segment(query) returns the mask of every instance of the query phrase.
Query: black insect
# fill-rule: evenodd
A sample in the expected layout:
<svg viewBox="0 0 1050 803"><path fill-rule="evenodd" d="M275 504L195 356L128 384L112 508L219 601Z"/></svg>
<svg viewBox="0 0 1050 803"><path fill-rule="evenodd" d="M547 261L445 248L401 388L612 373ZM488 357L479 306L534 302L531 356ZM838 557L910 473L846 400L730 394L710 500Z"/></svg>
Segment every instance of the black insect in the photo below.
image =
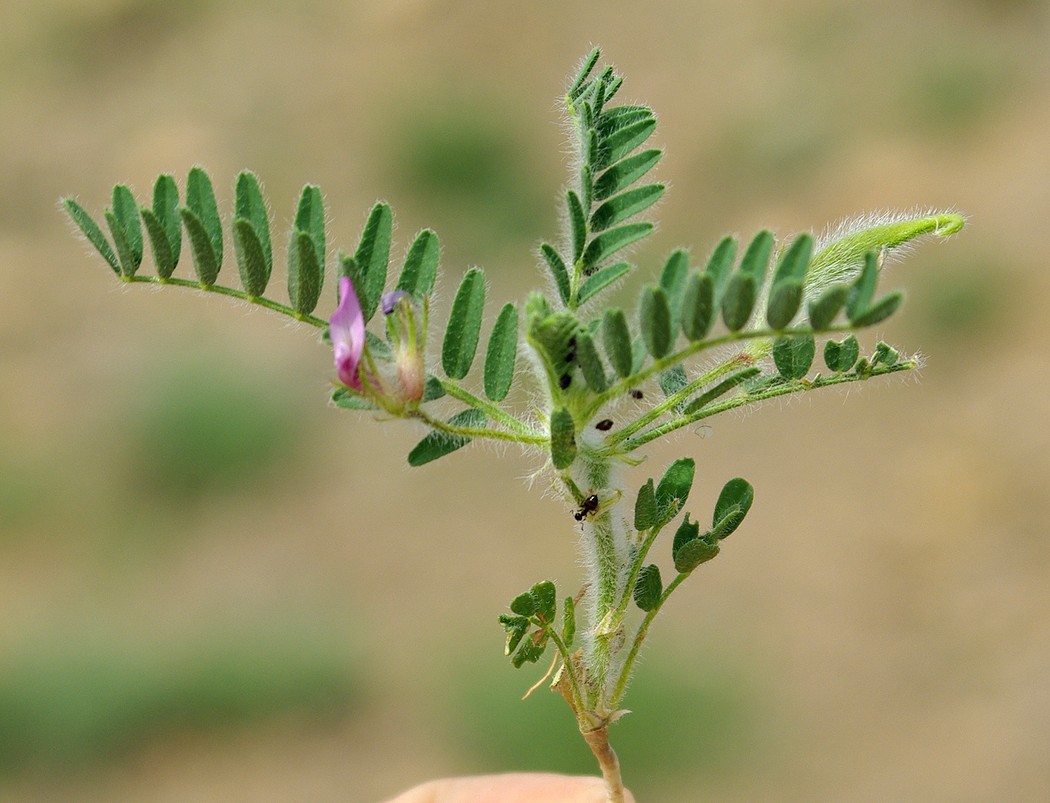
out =
<svg viewBox="0 0 1050 803"><path fill-rule="evenodd" d="M591 514L597 511L599 501L597 495L591 494L584 501L580 508L574 514L575 521L582 521Z"/></svg>
<svg viewBox="0 0 1050 803"><path fill-rule="evenodd" d="M603 419L595 424L595 428L600 431L608 431L613 427L614 423L612 419Z"/></svg>
<svg viewBox="0 0 1050 803"><path fill-rule="evenodd" d="M638 400L642 399L644 394L640 389L634 389L630 391L631 398Z"/></svg>
<svg viewBox="0 0 1050 803"><path fill-rule="evenodd" d="M569 388L571 384L572 378L570 374L566 373L559 377L559 386L561 390L565 390Z"/></svg>

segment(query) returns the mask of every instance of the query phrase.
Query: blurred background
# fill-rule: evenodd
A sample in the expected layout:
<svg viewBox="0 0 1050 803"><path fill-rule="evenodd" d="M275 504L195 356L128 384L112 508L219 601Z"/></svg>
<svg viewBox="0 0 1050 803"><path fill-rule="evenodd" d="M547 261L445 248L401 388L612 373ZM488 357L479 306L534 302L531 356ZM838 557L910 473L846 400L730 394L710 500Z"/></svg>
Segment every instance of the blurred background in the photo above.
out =
<svg viewBox="0 0 1050 803"><path fill-rule="evenodd" d="M536 242L558 236L566 147L557 104L569 72L594 43L626 76L623 98L650 103L662 120L654 141L668 151L656 174L672 188L658 210L661 228L636 255L645 278L680 244L702 259L723 232L820 230L841 217L876 209L956 208L971 222L953 241L927 243L883 282L908 288L909 304L876 336L930 357L920 376L774 404L652 450L637 484L679 455L698 460L697 510L710 505L727 477L746 475L758 491L749 522L665 611L612 738L640 801L1044 800L1050 777L1050 511L1044 308L1050 289L1043 238L1050 209L1050 7L1039 0L708 2L449 3L432 0L257 2L122 0L5 0L0 11L0 800L374 801L435 776L524 769L595 772L563 703L546 692L518 701L542 671L510 669L495 618L514 594L548 575L565 591L578 582L573 521L525 480L536 465L513 450L471 449L413 471L404 458L421 433L328 407L330 356L313 331L257 309L176 289L124 288L75 236L55 203L69 193L99 216L114 183L127 182L144 202L157 174L205 165L227 210L238 170L256 170L271 197L279 252L303 182L319 182L328 199L330 243L352 250L370 204L382 197L395 207L397 259L423 225L442 236L445 300L468 265L485 267L492 313L534 285Z"/></svg>

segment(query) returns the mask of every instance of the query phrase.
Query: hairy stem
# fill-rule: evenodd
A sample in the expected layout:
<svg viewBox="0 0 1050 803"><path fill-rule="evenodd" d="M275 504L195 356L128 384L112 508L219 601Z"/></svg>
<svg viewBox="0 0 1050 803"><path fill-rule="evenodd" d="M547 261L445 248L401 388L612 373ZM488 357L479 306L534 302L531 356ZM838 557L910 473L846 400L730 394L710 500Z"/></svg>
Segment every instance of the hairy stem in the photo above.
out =
<svg viewBox="0 0 1050 803"><path fill-rule="evenodd" d="M583 736L588 746L598 761L605 784L608 803L625 803L625 791L618 759L608 740L608 725L604 725L594 730L583 731Z"/></svg>

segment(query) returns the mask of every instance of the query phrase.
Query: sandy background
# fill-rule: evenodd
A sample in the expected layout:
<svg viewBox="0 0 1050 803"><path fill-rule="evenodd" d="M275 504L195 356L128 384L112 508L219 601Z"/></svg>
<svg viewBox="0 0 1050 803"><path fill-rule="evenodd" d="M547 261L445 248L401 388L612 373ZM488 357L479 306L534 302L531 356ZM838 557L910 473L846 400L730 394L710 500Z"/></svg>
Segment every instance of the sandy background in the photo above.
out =
<svg viewBox="0 0 1050 803"><path fill-rule="evenodd" d="M615 731L628 782L643 801L1044 800L1050 776L1050 572L1045 301L1050 295L1044 240L1050 209L1050 7L1040 1L653 3L237 2L122 0L6 1L0 11L0 800L374 801L433 776L508 769L593 770L567 714L551 695L516 701L536 677L507 667L495 618L512 595L546 575L571 588L576 578L572 519L521 481L535 466L513 451L467 450L427 468L409 471L404 457L421 433L326 407L331 358L311 331L265 312L175 289L122 288L71 233L55 202L68 193L99 214L114 182L128 182L144 200L156 175L205 164L227 209L234 175L246 166L261 175L273 205L277 252L303 182L320 182L329 206L330 243L352 249L368 208L379 197L394 204L400 255L417 229L432 225L442 237L445 297L469 264L486 268L491 308L525 294L537 276L532 247L557 233L564 144L555 101L574 62L596 43L627 77L623 96L651 103L662 121L654 140L668 151L656 174L672 188L659 210L661 229L637 255L644 277L673 246L690 245L699 258L723 232L818 230L843 216L880 208L951 207L967 213L971 225L951 243L930 243L886 280L909 289L909 304L879 335L930 360L921 376L770 406L652 450L649 474L679 455L698 460L701 504L710 504L726 477L746 475L758 489L749 523L664 613L627 704L638 711Z"/></svg>

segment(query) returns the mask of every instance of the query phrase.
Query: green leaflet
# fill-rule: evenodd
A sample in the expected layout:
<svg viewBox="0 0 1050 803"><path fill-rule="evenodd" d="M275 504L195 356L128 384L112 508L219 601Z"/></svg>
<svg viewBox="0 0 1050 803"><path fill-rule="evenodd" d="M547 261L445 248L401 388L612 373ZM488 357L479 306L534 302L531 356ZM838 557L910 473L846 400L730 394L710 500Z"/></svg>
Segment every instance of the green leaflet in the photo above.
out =
<svg viewBox="0 0 1050 803"><path fill-rule="evenodd" d="M552 624L556 616L557 593L555 584L550 581L543 581L534 585L529 591L534 603L534 615L545 624Z"/></svg>
<svg viewBox="0 0 1050 803"><path fill-rule="evenodd" d="M432 292L436 278L440 252L438 236L431 229L423 229L417 235L406 255L402 271L399 278L396 289L407 292L418 298L428 295Z"/></svg>
<svg viewBox="0 0 1050 803"><path fill-rule="evenodd" d="M170 278L176 266L176 262L164 226L151 209L146 207L141 207L140 212L149 239L158 276L164 279Z"/></svg>
<svg viewBox="0 0 1050 803"><path fill-rule="evenodd" d="M603 149L598 166L603 167L614 164L624 157L641 144L652 134L656 127L656 121L651 115L651 111L645 108L644 113L638 113L636 122L618 128L603 138Z"/></svg>
<svg viewBox="0 0 1050 803"><path fill-rule="evenodd" d="M705 273L711 277L715 299L719 297L732 270L737 250L737 243L734 237L726 236L718 244L712 253L706 266Z"/></svg>
<svg viewBox="0 0 1050 803"><path fill-rule="evenodd" d="M743 369L729 376L711 388L701 394L684 407L683 414L689 415L700 410L714 400L724 395L737 386L759 375L761 371L759 367L752 366Z"/></svg>
<svg viewBox="0 0 1050 803"><path fill-rule="evenodd" d="M657 149L648 149L620 161L603 172L594 183L593 194L593 199L599 202L621 192L643 176L657 163L662 156L662 152Z"/></svg>
<svg viewBox="0 0 1050 803"><path fill-rule="evenodd" d="M690 458L677 460L669 466L656 488L656 499L658 514L658 521L667 521L674 517L681 509L688 497L693 481L695 473L695 461Z"/></svg>
<svg viewBox="0 0 1050 803"><path fill-rule="evenodd" d="M577 453L577 446L575 438L575 424L569 411L564 408L559 408L552 413L550 421L551 455L553 466L559 470L565 469L572 465Z"/></svg>
<svg viewBox="0 0 1050 803"><path fill-rule="evenodd" d="M815 352L815 342L812 335L796 335L776 338L773 345L773 358L779 372L785 379L796 380L805 377L813 363Z"/></svg>
<svg viewBox="0 0 1050 803"><path fill-rule="evenodd" d="M573 263L577 262L583 254L587 233L585 214L579 196L571 189L566 192L566 202L569 215L569 220L573 253Z"/></svg>
<svg viewBox="0 0 1050 803"><path fill-rule="evenodd" d="M323 279L323 265L317 253L315 241L307 231L294 229L291 234L288 249L288 292L291 306L300 315L310 314L316 306L320 296Z"/></svg>
<svg viewBox="0 0 1050 803"><path fill-rule="evenodd" d="M805 274L813 251L813 237L808 234L802 234L797 237L784 252L779 260L773 276L773 286L785 281L796 279L801 280Z"/></svg>
<svg viewBox="0 0 1050 803"><path fill-rule="evenodd" d="M568 269L558 252L549 243L543 243L540 248L541 253L549 269L562 303L569 305L571 289Z"/></svg>
<svg viewBox="0 0 1050 803"><path fill-rule="evenodd" d="M613 367L621 378L626 378L632 374L633 358L631 339L626 317L620 308L610 308L605 311L602 322L603 344L607 355Z"/></svg>
<svg viewBox="0 0 1050 803"><path fill-rule="evenodd" d="M581 285L578 292L577 304L582 304L627 274L632 267L626 262L620 262L615 264L602 268L590 275Z"/></svg>
<svg viewBox="0 0 1050 803"><path fill-rule="evenodd" d="M133 275L141 264L143 256L143 242L139 210L137 203L129 188L124 185L117 185L113 188L112 199L112 212L122 231L131 262L126 268L126 275Z"/></svg>
<svg viewBox="0 0 1050 803"><path fill-rule="evenodd" d="M386 282L390 253L392 233L392 211L386 203L377 203L373 207L368 217L357 248L352 260L342 260L344 275L350 275L363 311L366 322L373 317L377 308ZM352 266L356 272L356 276L344 272Z"/></svg>
<svg viewBox="0 0 1050 803"><path fill-rule="evenodd" d="M63 200L64 207L72 220L117 275L121 275L121 270L117 257L101 229L82 206L70 197Z"/></svg>
<svg viewBox="0 0 1050 803"><path fill-rule="evenodd" d="M264 257L266 281L262 282L264 287L272 271L272 247L269 214L259 180L255 174L246 170L238 175L235 191L235 219L239 218L247 221L255 235Z"/></svg>
<svg viewBox="0 0 1050 803"><path fill-rule="evenodd" d="M786 328L792 321L801 305L803 294L803 283L801 279L789 279L776 284L772 287L767 308L767 322L772 329L778 330Z"/></svg>
<svg viewBox="0 0 1050 803"><path fill-rule="evenodd" d="M692 342L702 340L708 333L714 318L714 308L715 304L714 291L715 284L713 276L708 272L693 271L688 275L682 295L681 310L681 324L684 335Z"/></svg>
<svg viewBox="0 0 1050 803"><path fill-rule="evenodd" d="M829 328L846 303L849 293L849 287L841 284L832 286L826 290L814 301L808 305L808 315L811 327L816 331L823 331Z"/></svg>
<svg viewBox="0 0 1050 803"><path fill-rule="evenodd" d="M172 267L176 266L179 260L181 251L181 222L178 210L179 204L179 193L172 175L161 175L155 180L152 204L152 214L163 230L171 253L172 261Z"/></svg>
<svg viewBox="0 0 1050 803"><path fill-rule="evenodd" d="M714 509L712 524L712 534L719 540L726 538L738 528L751 508L754 497L754 490L750 483L739 477L730 480L725 484L719 496Z"/></svg>
<svg viewBox="0 0 1050 803"><path fill-rule="evenodd" d="M547 647L549 638L545 631L539 630L534 632L530 638L523 641L511 660L514 667L519 668L526 663L535 663L541 658Z"/></svg>
<svg viewBox="0 0 1050 803"><path fill-rule="evenodd" d="M665 397L670 397L685 388L688 383L688 379L685 370L681 364L676 364L660 373L658 380ZM681 411L685 405L681 402L675 405L676 410Z"/></svg>
<svg viewBox="0 0 1050 803"><path fill-rule="evenodd" d="M864 265L859 275L850 288L846 303L846 313L851 323L868 309L874 296L877 283L878 271L878 261L875 253L869 251L864 258Z"/></svg>
<svg viewBox="0 0 1050 803"><path fill-rule="evenodd" d="M588 330L581 330L576 336L576 360L589 387L598 394L606 391L608 387L605 367L602 363L592 336Z"/></svg>
<svg viewBox="0 0 1050 803"><path fill-rule="evenodd" d="M572 597L566 597L563 604L562 627L562 639L567 648L571 649L574 643L576 631L575 603Z"/></svg>
<svg viewBox="0 0 1050 803"><path fill-rule="evenodd" d="M767 310L767 321L772 329L782 329L788 326L800 307L803 295L803 279L812 254L813 240L809 234L803 234L794 240L781 257L774 273Z"/></svg>
<svg viewBox="0 0 1050 803"><path fill-rule="evenodd" d="M762 287L768 268L769 261L775 242L773 233L764 230L758 233L750 243L741 261L739 273L754 278L756 290Z"/></svg>
<svg viewBox="0 0 1050 803"><path fill-rule="evenodd" d="M654 564L648 564L640 569L633 591L633 599L640 609L649 612L658 606L662 593L663 588L659 568Z"/></svg>
<svg viewBox="0 0 1050 803"><path fill-rule="evenodd" d="M485 286L483 272L477 268L471 268L465 275L456 294L450 313L442 348L442 365L445 372L451 379L463 379L469 371L475 355L478 343L485 300Z"/></svg>
<svg viewBox="0 0 1050 803"><path fill-rule="evenodd" d="M671 311L672 328L677 330L681 317L682 299L689 273L689 255L685 249L676 249L670 255L661 273L659 284L666 292Z"/></svg>
<svg viewBox="0 0 1050 803"><path fill-rule="evenodd" d="M511 616L504 614L497 619L507 632L507 638L505 644L505 655L509 656L520 643L522 639L531 627L531 623L527 617L521 616Z"/></svg>
<svg viewBox="0 0 1050 803"><path fill-rule="evenodd" d="M307 184L302 189L298 203L296 217L289 247L288 289L291 305L296 312L304 315L312 312L319 300L324 280L325 253L326 245L323 203L319 187Z"/></svg>
<svg viewBox="0 0 1050 803"><path fill-rule="evenodd" d="M644 288L640 300L639 321L641 333L648 351L655 359L660 359L670 351L674 341L671 320L671 313L667 295L663 288L651 285Z"/></svg>
<svg viewBox="0 0 1050 803"><path fill-rule="evenodd" d="M731 331L738 331L746 325L751 315L756 300L757 286L753 276L739 271L731 276L725 292L722 297L721 306L724 324Z"/></svg>
<svg viewBox="0 0 1050 803"><path fill-rule="evenodd" d="M202 286L209 286L215 283L221 265L221 256L216 253L213 240L199 217L190 209L182 206L179 211L185 229L187 233L193 257L195 273Z"/></svg>
<svg viewBox="0 0 1050 803"><path fill-rule="evenodd" d="M127 279L134 276L138 266L123 226L112 210L108 208L104 211L104 216L110 231L120 267L120 274Z"/></svg>
<svg viewBox="0 0 1050 803"><path fill-rule="evenodd" d="M493 401L500 401L506 397L513 379L517 350L518 326L518 311L514 304L508 303L502 309L494 325L487 350L484 368L484 387L487 397Z"/></svg>
<svg viewBox="0 0 1050 803"><path fill-rule="evenodd" d="M635 188L622 193L601 204L592 215L590 224L593 231L602 231L643 211L659 200L666 188L661 184L652 184Z"/></svg>
<svg viewBox="0 0 1050 803"><path fill-rule="evenodd" d="M267 260L264 248L253 225L246 219L238 217L233 222L233 241L236 259L243 287L250 297L262 297L270 276L270 265Z"/></svg>
<svg viewBox="0 0 1050 803"><path fill-rule="evenodd" d="M717 543L712 543L702 538L695 538L681 545L674 558L674 565L677 571L683 574L687 574L693 571L700 565L716 557L720 549Z"/></svg>
<svg viewBox="0 0 1050 803"><path fill-rule="evenodd" d="M829 340L825 343L824 352L824 360L829 369L837 373L844 373L852 368L856 363L859 356L859 344L855 336L851 334L842 341Z"/></svg>
<svg viewBox="0 0 1050 803"><path fill-rule="evenodd" d="M583 269L585 274L589 274L616 253L648 235L653 230L653 224L649 222L637 222L623 225L606 231L591 240L583 254Z"/></svg>
<svg viewBox="0 0 1050 803"><path fill-rule="evenodd" d="M634 528L640 532L652 528L658 524L658 515L655 491L653 480L650 478L640 489L637 496L634 512Z"/></svg>
<svg viewBox="0 0 1050 803"><path fill-rule="evenodd" d="M900 306L904 299L904 294L900 290L888 294L864 311L850 320L851 324L858 328L868 327L879 323L894 314Z"/></svg>
<svg viewBox="0 0 1050 803"><path fill-rule="evenodd" d="M582 94L585 88L585 83L587 78L596 64L600 56L600 49L595 47L581 63L576 76L567 93L567 97L570 101L574 100Z"/></svg>
<svg viewBox="0 0 1050 803"><path fill-rule="evenodd" d="M309 235L314 245L316 259L323 268L326 258L325 214L323 204L323 199L319 186L308 184L302 188L297 207L297 212L294 224L294 228Z"/></svg>
<svg viewBox="0 0 1050 803"><path fill-rule="evenodd" d="M201 283L213 284L223 260L223 241L222 224L218 211L211 179L201 167L194 167L189 171L187 183L186 206L197 219L210 242L215 271L210 281ZM186 225L186 215L182 214L183 224ZM191 238L191 246L193 237L187 226L187 232ZM195 246L194 253L196 258L198 250ZM198 277L201 270L198 266Z"/></svg>
<svg viewBox="0 0 1050 803"><path fill-rule="evenodd" d="M883 341L879 341L871 360L871 364L873 368L882 365L889 367L895 365L898 361L900 356L898 351Z"/></svg>
<svg viewBox="0 0 1050 803"><path fill-rule="evenodd" d="M676 560L680 549L686 544L699 537L699 522L691 521L688 513L684 516L684 520L677 529L672 542L672 560Z"/></svg>
<svg viewBox="0 0 1050 803"><path fill-rule="evenodd" d="M411 466L417 467L445 456L461 448L470 442L471 438L465 435L451 434L435 430L424 437L410 452L408 456L408 461ZM478 428L484 426L486 419L485 414L474 408L469 408L452 416L449 420L449 424L457 427L468 428Z"/></svg>

